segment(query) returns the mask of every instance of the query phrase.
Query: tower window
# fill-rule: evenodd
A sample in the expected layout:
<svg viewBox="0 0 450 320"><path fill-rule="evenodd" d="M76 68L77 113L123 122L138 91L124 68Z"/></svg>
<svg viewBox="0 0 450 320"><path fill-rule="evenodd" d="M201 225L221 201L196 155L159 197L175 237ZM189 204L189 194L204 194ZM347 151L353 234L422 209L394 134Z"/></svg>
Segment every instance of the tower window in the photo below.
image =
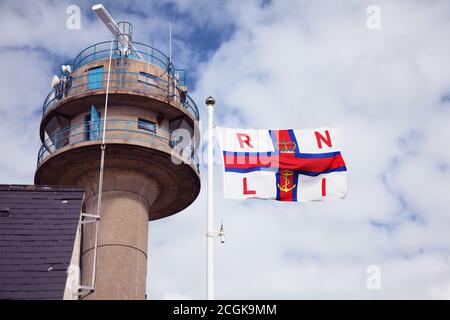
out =
<svg viewBox="0 0 450 320"><path fill-rule="evenodd" d="M150 85L156 86L157 84L155 77L148 73L144 72L140 71L142 72L139 72L138 79L139 82L143 82Z"/></svg>
<svg viewBox="0 0 450 320"><path fill-rule="evenodd" d="M88 88L89 90L94 89L98 89L102 88L103 84L103 66L98 67L92 68L88 70Z"/></svg>
<svg viewBox="0 0 450 320"><path fill-rule="evenodd" d="M85 115L84 130L84 140L90 140L90 124L91 116L92 115L89 114Z"/></svg>
<svg viewBox="0 0 450 320"><path fill-rule="evenodd" d="M180 91L180 99L183 104L186 103L187 93L186 91Z"/></svg>
<svg viewBox="0 0 450 320"><path fill-rule="evenodd" d="M147 120L139 118L138 121L138 129L140 129L154 133L156 132L156 125L154 122Z"/></svg>
<svg viewBox="0 0 450 320"><path fill-rule="evenodd" d="M100 135L102 130L103 124L101 120L101 113L96 111L96 109L93 110L95 111L91 110L91 113L87 114L84 119L85 120L84 125L84 140L96 140L100 138ZM93 118L93 112L97 112L97 116Z"/></svg>

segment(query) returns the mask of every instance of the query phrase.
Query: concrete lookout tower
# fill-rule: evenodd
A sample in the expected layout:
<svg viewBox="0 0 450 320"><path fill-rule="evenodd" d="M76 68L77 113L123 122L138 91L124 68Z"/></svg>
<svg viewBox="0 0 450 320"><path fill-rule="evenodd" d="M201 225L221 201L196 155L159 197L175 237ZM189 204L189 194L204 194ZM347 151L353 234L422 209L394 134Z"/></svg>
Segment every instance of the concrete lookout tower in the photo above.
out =
<svg viewBox="0 0 450 320"><path fill-rule="evenodd" d="M144 299L146 290L148 221L163 218L183 210L195 200L200 190L199 167L197 155L197 135L199 115L196 105L187 93L186 72L174 68L170 58L155 48L132 40L132 25L126 22L119 22L114 40L97 43L83 50L74 60L72 65L63 67L62 78L54 78L53 89L45 100L40 128L41 147L38 156L35 185L79 185L85 187L81 248L81 285L84 290L83 299ZM100 212L98 210L102 141L105 128L105 152ZM108 88L106 124L104 128L105 103Z"/></svg>

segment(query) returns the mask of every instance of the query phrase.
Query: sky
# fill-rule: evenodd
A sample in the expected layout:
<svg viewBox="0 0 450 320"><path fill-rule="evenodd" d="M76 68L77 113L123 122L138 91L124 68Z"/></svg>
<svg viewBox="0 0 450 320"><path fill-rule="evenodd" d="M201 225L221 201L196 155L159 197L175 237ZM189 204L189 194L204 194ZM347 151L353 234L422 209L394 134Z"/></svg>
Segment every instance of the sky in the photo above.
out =
<svg viewBox="0 0 450 320"><path fill-rule="evenodd" d="M103 1L114 18L134 24L134 39L168 52L168 27L172 23L174 65L187 68L190 93L199 107L203 130L206 122L205 98L211 94L216 100L216 124L227 127L283 129L337 126L341 133L342 152L348 169L348 195L344 200L312 203L286 203L252 200L242 201L222 199L221 162L215 164L215 226L223 219L226 235L226 244L215 243L215 297L223 299L450 299L450 149L447 144L450 137L450 19L450 2L442 0L243 1L164 0L160 1ZM42 104L49 91L50 79L63 63L69 62L85 47L110 38L108 31L90 11L93 1L0 1L0 7L0 130L0 184L32 184L40 142L38 132ZM149 260L147 288L148 299L202 299L206 297L206 165L201 166L202 191L196 201L181 213L149 224ZM73 4L81 8L81 29L67 29L67 7ZM375 274L379 277L376 288L368 285ZM206 159L204 145L199 158ZM379 18L374 25L374 7Z"/></svg>

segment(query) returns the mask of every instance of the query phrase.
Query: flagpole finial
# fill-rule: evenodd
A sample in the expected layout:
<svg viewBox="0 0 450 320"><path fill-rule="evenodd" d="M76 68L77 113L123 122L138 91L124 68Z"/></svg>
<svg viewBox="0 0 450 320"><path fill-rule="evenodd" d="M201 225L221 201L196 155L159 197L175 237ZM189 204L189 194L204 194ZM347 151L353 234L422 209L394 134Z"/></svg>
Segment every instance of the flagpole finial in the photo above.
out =
<svg viewBox="0 0 450 320"><path fill-rule="evenodd" d="M205 100L206 105L210 106L214 106L215 104L215 99L213 97L209 96L206 100L206 102Z"/></svg>

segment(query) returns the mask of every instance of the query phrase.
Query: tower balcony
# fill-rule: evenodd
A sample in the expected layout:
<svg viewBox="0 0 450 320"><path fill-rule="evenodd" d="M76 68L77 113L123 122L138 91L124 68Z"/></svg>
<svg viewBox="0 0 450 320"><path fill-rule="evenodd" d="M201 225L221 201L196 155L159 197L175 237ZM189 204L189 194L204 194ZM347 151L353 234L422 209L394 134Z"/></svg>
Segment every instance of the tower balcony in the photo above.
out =
<svg viewBox="0 0 450 320"><path fill-rule="evenodd" d="M104 41L91 45L79 53L74 60L72 66L73 72L74 72L85 65L98 60L109 59L111 46L111 41ZM163 70L169 70L169 58L164 53L157 49L145 44L133 41L133 45L136 49L129 57L130 59L141 60L158 67ZM178 73L181 86L186 86L186 71L183 69L171 69L171 76L175 76L176 73ZM121 56L113 47L113 58L117 58ZM115 47L117 47L117 42L115 42Z"/></svg>
<svg viewBox="0 0 450 320"><path fill-rule="evenodd" d="M85 49L74 59L72 73L47 95L42 107L42 117L40 133L41 141L45 140L45 132L49 134L48 125L55 117L61 115L70 119L84 112L92 105L99 106L104 103L109 77L109 101L113 103L131 105L149 109L166 119L184 118L193 129L199 120L199 112L195 103L187 92L186 79L186 71L182 69L174 69L166 56L158 50L144 44L134 43L136 50L124 57L117 49L113 49L110 74L108 73L111 42L100 42Z"/></svg>
<svg viewBox="0 0 450 320"><path fill-rule="evenodd" d="M180 137L176 132L159 127L154 127L142 122L124 119L107 119L105 134L105 142L108 144L129 144L156 149L176 157L184 163L192 166L199 174L199 160L193 143L189 143L181 147L177 146ZM103 125L103 121L99 122L98 126L93 125L93 122L89 121L64 128L53 136L47 139L41 146L38 153L37 167L38 167L49 157L62 153L67 150L74 148L86 146L98 145L102 143Z"/></svg>
<svg viewBox="0 0 450 320"><path fill-rule="evenodd" d="M180 94L174 85L165 80L156 77L149 73L139 72L132 72L115 70L110 72L110 81L109 88L110 94L125 94L136 95L151 98L172 105L181 110L185 110L194 121L198 121L199 117L198 109L192 98L187 94ZM65 103L76 99L94 95L106 94L108 72L97 73L95 78L91 77L87 74L74 77L65 86L63 90L59 91L55 89L48 94L43 104L42 110L43 120L53 110Z"/></svg>
<svg viewBox="0 0 450 320"><path fill-rule="evenodd" d="M158 186L162 190L149 215L151 221L180 211L192 202L196 197L200 189L199 180L199 161L193 141L187 144L179 139L178 133L159 127L148 126L148 123L126 119L108 118L106 124L105 136L106 146L106 179L116 179L117 175L111 172L119 169L126 172L136 170L157 182ZM80 184L79 177L86 172L98 172L103 130L103 120L95 125L90 121L68 126L45 141L40 148L38 155L37 168L35 176L35 182L41 184ZM118 180L112 183L106 182L114 190L125 183ZM144 193L142 197L148 199L153 195ZM86 190L88 195L95 194L95 187L92 191Z"/></svg>

